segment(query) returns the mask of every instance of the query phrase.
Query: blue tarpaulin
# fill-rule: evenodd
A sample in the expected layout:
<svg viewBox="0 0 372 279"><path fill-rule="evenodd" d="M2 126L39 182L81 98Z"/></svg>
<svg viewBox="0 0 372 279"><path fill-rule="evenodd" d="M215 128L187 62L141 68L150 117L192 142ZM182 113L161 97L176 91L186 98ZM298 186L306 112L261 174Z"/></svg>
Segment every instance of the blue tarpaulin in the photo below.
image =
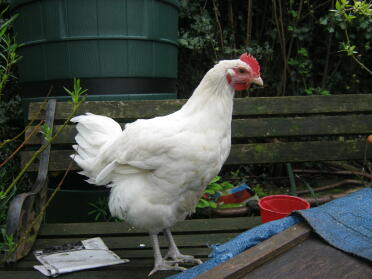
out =
<svg viewBox="0 0 372 279"><path fill-rule="evenodd" d="M364 258L372 261L372 188L366 188L344 197L325 204L321 206L313 208L309 210L302 210L295 213L302 216L313 229L320 236L331 245L341 250Z"/></svg>
<svg viewBox="0 0 372 279"><path fill-rule="evenodd" d="M283 231L299 222L304 218L313 229L317 233L330 244L346 252L354 254L372 261L372 188L365 188L342 198L332 201L321 206L305 210L298 211L288 217L260 225L243 233L231 240L223 244L212 246L211 258L202 264L189 269L181 273L168 277L168 279L191 279L222 263L239 254L249 248Z"/></svg>

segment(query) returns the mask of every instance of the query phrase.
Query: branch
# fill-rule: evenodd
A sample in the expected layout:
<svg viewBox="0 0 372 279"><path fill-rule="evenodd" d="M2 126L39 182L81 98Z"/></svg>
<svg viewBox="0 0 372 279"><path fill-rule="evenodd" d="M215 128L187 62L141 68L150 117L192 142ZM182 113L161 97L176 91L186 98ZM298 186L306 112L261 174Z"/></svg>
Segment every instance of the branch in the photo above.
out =
<svg viewBox="0 0 372 279"><path fill-rule="evenodd" d="M221 48L223 51L224 47L223 38L223 33L221 25L219 19L218 11L215 0L211 1L213 2L213 7L214 11L217 24L219 28L220 38Z"/></svg>
<svg viewBox="0 0 372 279"><path fill-rule="evenodd" d="M247 22L246 39L245 44L248 46L251 40L252 26L252 0L246 0L248 1L247 16Z"/></svg>
<svg viewBox="0 0 372 279"><path fill-rule="evenodd" d="M3 142L0 142L0 148L5 145L16 140L24 134L28 128L32 126L32 124L37 120L35 119L31 119L31 120L27 125L21 132L11 139L4 140ZM47 94L45 98L39 108L37 115L40 115L42 110L43 110L48 101L47 97L49 97L53 89L53 85L51 85Z"/></svg>
<svg viewBox="0 0 372 279"><path fill-rule="evenodd" d="M27 229L22 236L21 236L19 241L12 248L7 254L5 257L4 261L6 261L16 250L21 244L29 238L29 235L38 221L43 217L45 213L48 206L62 186L64 181L72 167L74 160L72 159L62 178L47 201L46 202L42 207L39 214L35 217L31 223L27 228ZM74 157L77 154L75 153Z"/></svg>
<svg viewBox="0 0 372 279"><path fill-rule="evenodd" d="M329 195L317 198L313 198L307 197L303 198L305 199L312 205L318 205L323 204L332 200L336 199L341 198L349 194L357 191L363 188L359 187L358 188L354 188L349 190L342 193Z"/></svg>
<svg viewBox="0 0 372 279"><path fill-rule="evenodd" d="M302 173L321 174L328 174L347 175L351 175L364 176L368 178L372 179L372 175L364 172L354 171L332 171L314 170L298 169L294 169L294 172L297 173Z"/></svg>
<svg viewBox="0 0 372 279"><path fill-rule="evenodd" d="M335 183L320 187L314 188L312 190L316 192L323 191L335 188L346 185L353 184L360 185L364 185L365 183L365 182L358 180L351 179L348 179ZM310 193L310 190L300 190L302 191L297 191L297 194L303 194Z"/></svg>
<svg viewBox="0 0 372 279"><path fill-rule="evenodd" d="M24 145L28 143L28 142L34 134L35 132L39 130L40 126L44 123L44 120L41 120L33 129L31 132L26 138L16 149L13 153L9 156L0 164L0 168L2 167L10 160L15 156Z"/></svg>
<svg viewBox="0 0 372 279"><path fill-rule="evenodd" d="M83 101L78 102L80 103L73 103L73 108L72 110L63 124L57 131L55 134L48 143L45 144L40 147L33 155L25 165L22 169L17 176L8 187L2 194L2 197L6 197L10 191L17 183L21 178L26 171L31 165L38 156L50 145L61 132L65 126L69 123L70 120L75 114Z"/></svg>
<svg viewBox="0 0 372 279"><path fill-rule="evenodd" d="M286 51L286 41L284 36L283 19L281 9L282 9L281 2L282 1L278 1L279 7L279 12L278 11L277 2L276 0L272 2L274 3L273 8L274 18L278 33L279 37L279 42L281 47L283 59L283 66L284 68L282 74L278 95L284 95L286 89L287 71L287 60L288 62Z"/></svg>
<svg viewBox="0 0 372 279"><path fill-rule="evenodd" d="M328 72L329 66L330 54L332 42L333 36L333 32L330 32L328 37L328 41L326 49L326 59L322 77L321 86L323 88L325 88L328 78ZM332 0L331 3L331 9L334 5L334 1Z"/></svg>
<svg viewBox="0 0 372 279"><path fill-rule="evenodd" d="M352 57L357 63L358 64L371 75L372 75L372 71L359 60L356 57L353 51L349 52L348 51L348 55ZM350 47L350 40L349 35L347 29L347 28L344 29L347 42L347 43Z"/></svg>

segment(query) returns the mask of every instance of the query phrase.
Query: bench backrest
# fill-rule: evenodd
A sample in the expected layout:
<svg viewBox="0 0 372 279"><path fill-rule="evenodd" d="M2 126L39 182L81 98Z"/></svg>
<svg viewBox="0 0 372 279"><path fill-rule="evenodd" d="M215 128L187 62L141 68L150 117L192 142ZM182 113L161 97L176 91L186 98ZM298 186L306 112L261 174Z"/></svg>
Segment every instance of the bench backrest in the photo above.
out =
<svg viewBox="0 0 372 279"><path fill-rule="evenodd" d="M372 94L355 94L351 95L317 96L273 97L256 97L235 99L232 127L232 149L226 164L231 165L267 163L317 161L346 160L372 158L372 148L367 148L365 136L372 133ZM113 118L123 125L139 118L148 118L168 114L175 111L181 107L185 100L145 100L143 101L110 101L86 102L80 107L79 114L91 112L108 116ZM74 142L75 130L74 125L68 125L53 144L49 166L49 171L58 171L66 169L70 161L69 154L73 154L71 146ZM66 118L71 110L71 104L63 102L58 102L56 108L54 129L58 129L60 125ZM41 103L31 103L29 107L28 119L43 119L45 115L38 113ZM29 147L40 144L42 135L34 135L28 143ZM23 163L30 158L32 151L23 151L22 156ZM29 170L37 171L37 164L33 164ZM31 132L29 128L26 133L26 137ZM78 169L75 164L72 169Z"/></svg>

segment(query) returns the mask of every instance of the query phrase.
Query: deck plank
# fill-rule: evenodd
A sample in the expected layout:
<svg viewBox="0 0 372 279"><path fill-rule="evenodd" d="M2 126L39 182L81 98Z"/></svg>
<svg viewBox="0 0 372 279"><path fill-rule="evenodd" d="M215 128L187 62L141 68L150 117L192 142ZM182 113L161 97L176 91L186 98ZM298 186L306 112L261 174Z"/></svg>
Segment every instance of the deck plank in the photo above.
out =
<svg viewBox="0 0 372 279"><path fill-rule="evenodd" d="M206 279L229 278L238 278L268 261L272 258L278 255L304 241L310 234L311 230L307 225L300 223L289 228L281 233L277 234L270 238L247 250L220 265L198 276L197 279Z"/></svg>
<svg viewBox="0 0 372 279"><path fill-rule="evenodd" d="M331 246L314 234L309 239L283 254L241 278L248 279L262 278L281 279L281 278L292 279L302 278L303 279L316 279L320 278L339 279L348 279L352 278L365 279L370 279L372 272L372 266L370 262L343 252Z"/></svg>

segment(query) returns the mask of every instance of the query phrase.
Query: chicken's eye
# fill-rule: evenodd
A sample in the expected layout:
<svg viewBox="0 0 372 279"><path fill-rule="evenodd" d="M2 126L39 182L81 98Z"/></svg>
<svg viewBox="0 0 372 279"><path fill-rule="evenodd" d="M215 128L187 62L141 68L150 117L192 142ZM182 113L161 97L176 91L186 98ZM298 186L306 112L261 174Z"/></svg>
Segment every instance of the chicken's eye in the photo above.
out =
<svg viewBox="0 0 372 279"><path fill-rule="evenodd" d="M247 72L246 71L244 68L239 68L239 73L243 74Z"/></svg>

